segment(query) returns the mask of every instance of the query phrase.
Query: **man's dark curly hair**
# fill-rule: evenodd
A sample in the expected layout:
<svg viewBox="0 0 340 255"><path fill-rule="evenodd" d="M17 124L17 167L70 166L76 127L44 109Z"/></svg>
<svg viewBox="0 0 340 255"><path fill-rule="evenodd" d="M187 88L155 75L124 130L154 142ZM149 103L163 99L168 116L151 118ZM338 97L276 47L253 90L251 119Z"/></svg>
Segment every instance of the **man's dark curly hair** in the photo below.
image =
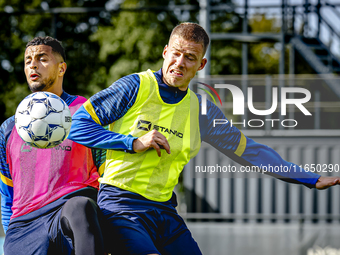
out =
<svg viewBox="0 0 340 255"><path fill-rule="evenodd" d="M30 46L45 45L50 46L52 49L52 51L57 53L62 57L65 62L66 60L66 58L65 51L60 41L49 36L45 36L47 37L36 37L26 44L26 49Z"/></svg>

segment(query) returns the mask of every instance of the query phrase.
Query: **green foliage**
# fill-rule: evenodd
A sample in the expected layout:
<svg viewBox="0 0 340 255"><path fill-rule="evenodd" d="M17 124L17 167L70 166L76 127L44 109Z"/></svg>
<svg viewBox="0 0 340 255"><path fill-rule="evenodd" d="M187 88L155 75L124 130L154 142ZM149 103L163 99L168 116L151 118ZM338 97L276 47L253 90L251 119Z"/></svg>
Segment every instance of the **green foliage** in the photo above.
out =
<svg viewBox="0 0 340 255"><path fill-rule="evenodd" d="M161 56L164 47L167 43L170 32L177 21L167 13L141 12L136 13L132 12L121 12L112 17L110 26L100 27L97 32L90 37L91 42L96 42L100 45L99 55L99 59L102 65L106 67L106 76L100 81L106 84L101 84L101 86L108 86L121 77L126 75L148 69L157 70L161 68L162 60ZM128 0L123 3L123 8L132 7L136 7L136 1ZM92 79L91 86L98 82ZM161 23L159 19L163 19Z"/></svg>
<svg viewBox="0 0 340 255"><path fill-rule="evenodd" d="M199 0L146 0L142 1L132 0L47 0L43 1L39 0L22 1L16 0L0 0L0 42L0 122L14 113L17 105L29 92L23 70L23 60L26 43L36 36L52 35L62 42L66 50L67 60L67 70L64 81L64 89L71 94L78 94L88 97L107 87L122 76L148 69L157 70L162 66L162 52L168 41L172 28L179 23L187 21L198 22ZM241 74L242 56L242 43L233 41L213 40L211 46L211 74L217 75L236 74ZM249 44L249 74L274 74L278 72L279 54L279 45L268 42ZM242 31L242 17L235 13L224 11L214 11L210 16L212 33L236 33ZM278 32L280 28L276 18L268 18L262 14L250 17L248 31L257 32ZM103 7L111 3L117 4L125 11L107 11L69 14L65 13L55 14L42 12L51 8L68 7ZM192 11L166 10L169 6L183 4L195 5L197 9ZM213 0L210 4L215 5L222 3L232 6L231 0ZM132 11L131 8L144 7L160 7L153 10ZM303 72L307 68L300 67L299 71ZM35 9L35 14L28 12Z"/></svg>
<svg viewBox="0 0 340 255"><path fill-rule="evenodd" d="M82 14L60 14L42 13L43 9L58 7L80 7L103 6L107 1L90 1L84 2L80 1L52 0L43 1L39 0L27 1L12 1L0 0L0 22L2 25L0 28L0 74L2 78L0 80L0 121L14 114L16 107L25 96L30 93L27 87L23 70L24 62L23 62L26 43L35 37L49 35L55 37L63 43L66 51L68 68L65 76L64 87L69 93L87 95L93 94L87 93L88 82L93 73L96 68L100 69L97 53L99 48L97 43L93 43L88 39L99 24L107 24L111 21L104 14L104 18L98 17L98 13ZM41 13L29 14L29 10L41 11Z"/></svg>

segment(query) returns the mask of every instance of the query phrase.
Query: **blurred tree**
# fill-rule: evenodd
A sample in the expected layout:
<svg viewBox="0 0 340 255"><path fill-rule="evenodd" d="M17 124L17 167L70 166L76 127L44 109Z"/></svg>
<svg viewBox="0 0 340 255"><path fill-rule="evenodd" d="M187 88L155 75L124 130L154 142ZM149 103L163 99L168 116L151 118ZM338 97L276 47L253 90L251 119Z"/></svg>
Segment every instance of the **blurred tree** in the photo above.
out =
<svg viewBox="0 0 340 255"><path fill-rule="evenodd" d="M280 42L262 42L258 43L253 43L249 44L249 53L248 70L249 74L277 74L279 69L279 65L281 48L282 47ZM281 29L281 26L279 18L274 16L269 17L265 14L261 13L258 13L251 16L249 20L249 27L251 32L256 33L280 33ZM303 60L301 56L297 54L296 59L300 62L306 63L302 65L296 65L296 70L294 71L298 74L309 73L315 73L311 67ZM289 52L290 48L286 47L285 52L285 73L289 73Z"/></svg>
<svg viewBox="0 0 340 255"><path fill-rule="evenodd" d="M198 22L199 14L199 0L145 0L141 1L133 0L35 0L28 1L10 0L0 0L0 21L2 25L0 29L0 122L14 113L17 105L29 92L23 70L23 58L26 43L34 37L50 35L62 41L66 51L68 68L65 77L64 84L65 90L73 94L80 94L87 97L108 86L121 77L128 74L148 69L158 70L161 66L162 60L161 54L173 27L179 23L187 21ZM242 54L240 42L213 40L211 50L211 75L241 74ZM249 44L249 74L274 74L278 72L279 52L279 44L271 43ZM210 14L212 32L218 33L238 32L242 31L242 17L233 11L235 7L231 0L210 0L211 5L224 4L228 10L214 11ZM276 18L269 18L264 15L255 15L249 18L249 31L258 32L278 32L280 28ZM86 13L52 13L51 9L60 7L91 7L90 11ZM191 11L171 7L184 4L194 6ZM98 6L103 9L98 12ZM151 9L145 11L146 6ZM140 11L133 11L138 7Z"/></svg>
<svg viewBox="0 0 340 255"><path fill-rule="evenodd" d="M164 1L150 0L141 1L133 0L125 0L120 7L124 8L164 6L164 11L146 12L121 12L113 16L111 22L112 25L99 27L98 31L90 37L93 42L98 42L100 46L99 58L102 63L102 67L93 76L91 82L91 88L101 87L110 85L112 82L125 75L135 72L148 69L158 70L162 64L162 50L167 43L172 29L180 22L184 22L189 21L198 23L199 13L199 1L195 0ZM237 43L231 43L219 42L214 41L212 49L212 74L238 74L239 70L236 66L240 66L240 59L241 53ZM230 12L220 11L211 14L212 32L218 32L239 31L241 26L239 15ZM165 11L167 7L185 4L198 7L195 10L189 11L182 10L175 8L173 10ZM230 0L214 0L210 2L212 6L223 3L228 5L232 11L233 5Z"/></svg>
<svg viewBox="0 0 340 255"><path fill-rule="evenodd" d="M255 43L249 44L249 53L248 70L249 74L277 74L279 69L280 50L281 44L277 42L261 42L259 43ZM279 33L281 29L281 26L276 17L268 17L264 14L253 14L249 20L249 25L251 33ZM288 54L285 55L288 56ZM285 62L288 63L288 61Z"/></svg>
<svg viewBox="0 0 340 255"><path fill-rule="evenodd" d="M241 72L242 58L241 43L239 42L227 40L211 40L211 68L210 73L213 75L217 75L240 74ZM230 11L223 10L211 12L210 16L211 28L211 33L238 33L242 31L242 19L239 14L233 12L235 5L230 1L223 1L228 6ZM213 6L222 3L219 1L214 1Z"/></svg>
<svg viewBox="0 0 340 255"><path fill-rule="evenodd" d="M88 81L92 75L93 70L100 69L98 57L99 46L96 42L91 42L88 38L97 29L98 24L110 24L110 14L105 12L99 13L98 12L81 14L54 14L48 11L52 8L62 7L104 7L107 1L102 0L98 1L52 0L40 1L42 0L25 1L13 0L15 1L0 0L0 21L2 25L0 28L0 37L1 41L0 48L0 121L14 114L16 107L25 96L30 93L27 87L26 81L23 70L24 64L23 60L26 43L37 36L44 36L49 35L55 37L62 42L66 51L68 67L64 81L64 89L70 93L88 96L92 94L87 92ZM34 14L28 11L34 10Z"/></svg>
<svg viewBox="0 0 340 255"><path fill-rule="evenodd" d="M89 87L93 89L102 88L110 85L116 80L126 75L148 69L158 70L161 66L162 58L162 51L167 42L168 37L173 27L178 21L174 16L166 12L148 12L144 11L136 12L124 11L112 16L110 25L99 27L98 31L90 36L90 41L99 43L100 49L98 53L98 57L101 63L101 68L95 72L91 79ZM166 7L169 1L154 1L150 0L141 2L136 0L127 0L120 6L123 8L131 8L157 5Z"/></svg>

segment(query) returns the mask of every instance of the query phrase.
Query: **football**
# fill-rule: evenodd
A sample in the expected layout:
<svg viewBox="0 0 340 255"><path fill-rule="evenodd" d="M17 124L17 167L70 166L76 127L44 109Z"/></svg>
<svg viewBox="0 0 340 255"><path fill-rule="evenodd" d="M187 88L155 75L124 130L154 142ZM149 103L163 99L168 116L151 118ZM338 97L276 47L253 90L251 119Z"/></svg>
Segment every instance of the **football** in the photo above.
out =
<svg viewBox="0 0 340 255"><path fill-rule="evenodd" d="M68 105L59 97L53 93L45 92L36 92L29 95L24 99L21 102L17 108L15 115L15 123L16 129L19 135L25 142L34 147L39 148L52 148L63 142L68 136L71 127L72 117Z"/></svg>

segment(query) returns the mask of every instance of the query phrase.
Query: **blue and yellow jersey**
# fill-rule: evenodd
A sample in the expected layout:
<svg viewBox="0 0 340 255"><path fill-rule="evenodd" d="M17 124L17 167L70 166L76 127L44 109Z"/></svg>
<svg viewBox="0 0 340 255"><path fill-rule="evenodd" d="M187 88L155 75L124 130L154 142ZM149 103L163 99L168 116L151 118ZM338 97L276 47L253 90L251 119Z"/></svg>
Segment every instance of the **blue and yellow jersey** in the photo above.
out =
<svg viewBox="0 0 340 255"><path fill-rule="evenodd" d="M109 130L105 130L102 126L112 124L124 116L135 104L139 90L141 81L139 74L132 74L119 79L108 88L92 96L73 116L73 121L69 139L90 147L96 148L118 150L123 150L127 152L133 152L132 147L133 142L136 137L113 132ZM208 143L226 155L242 165L257 166L261 169L261 166L287 166L291 168L292 163L286 161L281 158L279 154L269 147L258 143L242 134L235 126L231 126L230 124L213 126L213 119L227 119L222 111L212 102L207 101L207 115L199 115L199 130L201 138L200 140ZM187 91L182 91L177 88L167 86L162 80L162 71L160 70L154 73L158 86L159 93L163 101L168 104L177 104L187 95ZM308 187L314 187L320 175L305 171L298 174L286 172L275 173L275 177L282 179L289 182L302 184ZM199 108L201 105L201 96L197 94Z"/></svg>
<svg viewBox="0 0 340 255"><path fill-rule="evenodd" d="M15 122L14 116L12 116L3 123L0 128L0 173L1 179L0 183L1 201L1 206L2 222L4 230L7 231L8 226L10 218L12 214L11 208L13 203L13 185L11 176L6 157L6 144L9 137L13 128L14 128Z"/></svg>

